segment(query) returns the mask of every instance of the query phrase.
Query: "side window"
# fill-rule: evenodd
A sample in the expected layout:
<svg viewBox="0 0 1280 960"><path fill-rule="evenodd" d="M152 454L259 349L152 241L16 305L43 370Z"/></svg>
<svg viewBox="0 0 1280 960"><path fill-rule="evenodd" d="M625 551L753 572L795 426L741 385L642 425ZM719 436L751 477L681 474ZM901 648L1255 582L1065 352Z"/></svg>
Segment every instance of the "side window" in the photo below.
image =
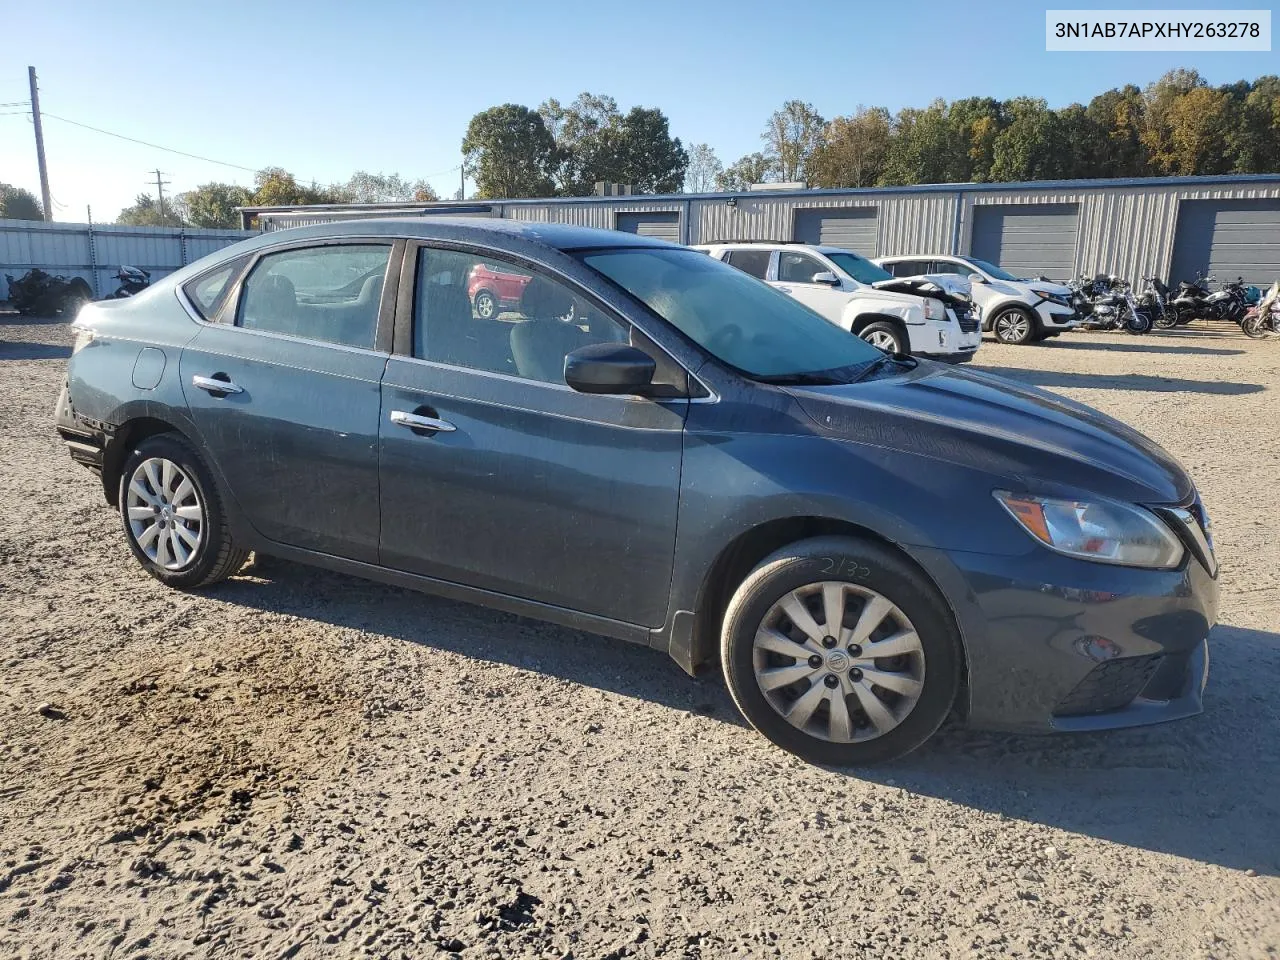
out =
<svg viewBox="0 0 1280 960"><path fill-rule="evenodd" d="M387 244L337 244L287 250L263 256L245 281L239 303L237 323L244 328L280 333L355 347L374 348L382 291L391 247Z"/></svg>
<svg viewBox="0 0 1280 960"><path fill-rule="evenodd" d="M562 385L565 356L574 349L598 342L628 342L629 329L601 312L597 307L562 283L502 259L449 250L421 248L418 255L415 295L413 357L477 370Z"/></svg>
<svg viewBox="0 0 1280 960"><path fill-rule="evenodd" d="M735 249L728 252L727 263L759 279L766 279L768 272L772 251L765 249Z"/></svg>
<svg viewBox="0 0 1280 960"><path fill-rule="evenodd" d="M931 263L929 272L937 274L951 274L967 276L974 271L961 266L960 264L950 261L936 261Z"/></svg>
<svg viewBox="0 0 1280 960"><path fill-rule="evenodd" d="M209 321L213 318L220 303L229 290L231 283L243 267L247 258L242 257L194 279L184 285L183 289L188 299L202 318Z"/></svg>
<svg viewBox="0 0 1280 960"><path fill-rule="evenodd" d="M779 282L804 283L812 283L815 274L828 270L820 262L805 254L786 251L782 251L779 256L778 277Z"/></svg>

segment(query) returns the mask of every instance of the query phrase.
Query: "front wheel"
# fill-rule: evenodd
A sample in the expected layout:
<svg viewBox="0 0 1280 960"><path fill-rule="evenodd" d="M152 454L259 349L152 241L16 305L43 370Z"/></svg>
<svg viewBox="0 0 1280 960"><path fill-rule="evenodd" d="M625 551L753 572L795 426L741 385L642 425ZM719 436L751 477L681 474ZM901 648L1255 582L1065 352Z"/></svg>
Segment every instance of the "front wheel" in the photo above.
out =
<svg viewBox="0 0 1280 960"><path fill-rule="evenodd" d="M135 558L149 574L169 586L185 589L213 584L239 571L247 558L247 552L237 548L231 538L223 508L209 470L191 443L176 434L159 434L143 440L126 458L120 477L118 502L126 539Z"/></svg>
<svg viewBox="0 0 1280 960"><path fill-rule="evenodd" d="M748 575L731 599L723 623L721 649L723 670L733 699L750 724L774 743L812 762L846 767L898 758L919 746L933 734L949 712L958 692L962 657L959 634L945 602L932 583L907 560L889 547L852 538L828 537L798 542L767 557Z"/></svg>
<svg viewBox="0 0 1280 960"><path fill-rule="evenodd" d="M1134 335L1142 335L1148 333L1152 327L1152 318L1146 311L1138 310L1130 313L1124 325L1125 332Z"/></svg>
<svg viewBox="0 0 1280 960"><path fill-rule="evenodd" d="M1011 345L1022 345L1033 341L1036 337L1036 325L1029 312L1017 307L1007 307L993 318L992 328L996 338L999 342Z"/></svg>
<svg viewBox="0 0 1280 960"><path fill-rule="evenodd" d="M473 303L476 315L482 319L492 319L498 316L499 310L498 300L492 292L487 290L480 290L475 296Z"/></svg>
<svg viewBox="0 0 1280 960"><path fill-rule="evenodd" d="M870 324L858 333L860 337L877 348L889 354L905 354L909 352L909 345L903 332L892 323L879 321Z"/></svg>

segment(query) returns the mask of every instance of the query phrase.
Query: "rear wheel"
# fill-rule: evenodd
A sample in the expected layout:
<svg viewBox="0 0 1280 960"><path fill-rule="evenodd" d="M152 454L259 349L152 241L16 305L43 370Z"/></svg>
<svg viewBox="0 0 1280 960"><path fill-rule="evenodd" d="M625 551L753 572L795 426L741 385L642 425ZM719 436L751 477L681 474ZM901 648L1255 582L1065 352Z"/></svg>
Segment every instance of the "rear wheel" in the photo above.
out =
<svg viewBox="0 0 1280 960"><path fill-rule="evenodd" d="M143 440L126 458L120 477L118 502L125 533L131 552L146 571L166 585L184 589L209 585L236 573L244 564L248 554L234 545L220 499L210 472L193 446L178 434L159 434Z"/></svg>
<svg viewBox="0 0 1280 960"><path fill-rule="evenodd" d="M480 319L493 319L498 315L499 311L498 299L490 290L480 290L475 296L473 302L476 314Z"/></svg>
<svg viewBox="0 0 1280 960"><path fill-rule="evenodd" d="M1029 312L1019 307L1011 306L1003 309L993 318L992 329L998 341L1009 345L1020 345L1035 341L1037 335L1037 324Z"/></svg>
<svg viewBox="0 0 1280 960"><path fill-rule="evenodd" d="M896 758L916 748L933 734L952 707L959 685L961 658L959 635L944 600L930 582L904 558L886 546L858 539L833 537L808 540L786 547L760 562L735 593L726 612L722 633L722 664L730 693L748 721L774 743L810 761L843 766L865 764Z"/></svg>
<svg viewBox="0 0 1280 960"><path fill-rule="evenodd" d="M905 334L891 322L878 321L868 325L859 332L860 337L877 348L889 354L905 354L909 352L909 346Z"/></svg>

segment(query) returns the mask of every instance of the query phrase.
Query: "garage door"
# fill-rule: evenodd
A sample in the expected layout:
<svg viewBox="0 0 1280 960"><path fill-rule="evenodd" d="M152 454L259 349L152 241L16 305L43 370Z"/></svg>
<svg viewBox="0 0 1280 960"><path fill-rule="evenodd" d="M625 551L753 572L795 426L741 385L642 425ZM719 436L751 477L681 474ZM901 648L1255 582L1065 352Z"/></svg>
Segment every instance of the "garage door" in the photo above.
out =
<svg viewBox="0 0 1280 960"><path fill-rule="evenodd" d="M676 243L680 243L679 212L648 212L644 213L617 213L616 229L643 236L654 237Z"/></svg>
<svg viewBox="0 0 1280 960"><path fill-rule="evenodd" d="M1242 277L1249 283L1267 287L1280 278L1280 199L1251 199L1247 200L1184 200L1180 202L1170 281L1192 280L1197 273L1215 275L1221 282Z"/></svg>
<svg viewBox="0 0 1280 960"><path fill-rule="evenodd" d="M1078 212L1077 204L1011 204L1007 205L976 205L974 211L971 251L973 256L995 264L1019 277L1045 276L1057 280L1065 280L1074 275Z"/></svg>
<svg viewBox="0 0 1280 960"><path fill-rule="evenodd" d="M795 210L794 239L798 242L819 245L827 245L844 248L868 257L877 256L878 218L878 208L870 206L851 208Z"/></svg>

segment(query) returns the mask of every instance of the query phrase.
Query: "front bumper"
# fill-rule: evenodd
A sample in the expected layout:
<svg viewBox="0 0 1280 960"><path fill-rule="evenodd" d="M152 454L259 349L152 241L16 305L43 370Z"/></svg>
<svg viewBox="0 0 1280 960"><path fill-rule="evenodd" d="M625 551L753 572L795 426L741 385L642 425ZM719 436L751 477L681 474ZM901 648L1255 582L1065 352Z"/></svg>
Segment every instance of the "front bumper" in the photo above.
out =
<svg viewBox="0 0 1280 960"><path fill-rule="evenodd" d="M1190 552L1179 570L1143 570L1077 560L1035 548L1031 554L1015 557L930 549L914 551L950 600L964 637L968 666L968 722L977 728L1025 732L1098 730L1143 725L1182 718L1200 713L1208 663L1207 637L1218 613L1218 582Z"/></svg>
<svg viewBox="0 0 1280 960"><path fill-rule="evenodd" d="M1079 326L1082 321L1079 315L1073 308L1048 301L1041 300L1035 308L1043 328L1047 330L1068 330Z"/></svg>

